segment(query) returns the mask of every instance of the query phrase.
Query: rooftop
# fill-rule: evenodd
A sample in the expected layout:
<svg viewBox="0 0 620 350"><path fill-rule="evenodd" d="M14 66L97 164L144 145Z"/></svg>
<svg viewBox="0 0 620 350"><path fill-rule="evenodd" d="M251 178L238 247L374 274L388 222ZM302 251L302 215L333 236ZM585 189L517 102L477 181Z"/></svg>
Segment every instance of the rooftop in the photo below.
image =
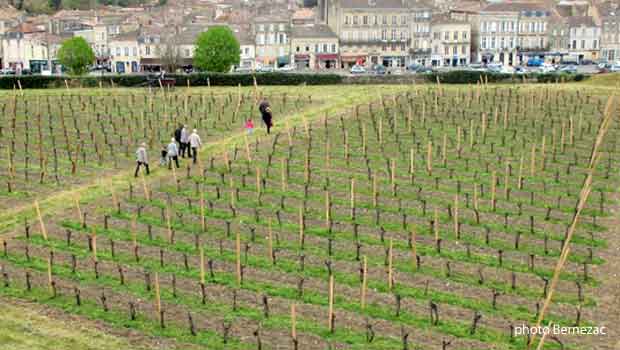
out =
<svg viewBox="0 0 620 350"><path fill-rule="evenodd" d="M294 26L292 28L292 38L337 38L337 36L327 25L319 24L314 25Z"/></svg>
<svg viewBox="0 0 620 350"><path fill-rule="evenodd" d="M485 6L481 10L481 12L522 12L526 11L547 13L549 9L546 5L542 3L532 2L510 2L506 3L491 3Z"/></svg>
<svg viewBox="0 0 620 350"><path fill-rule="evenodd" d="M596 27L596 25L592 17L584 16L572 16L567 18L568 23L570 27L579 27L583 26L588 27Z"/></svg>
<svg viewBox="0 0 620 350"><path fill-rule="evenodd" d="M341 5L343 8L366 9L378 8L379 9L400 9L407 8L407 0L341 0Z"/></svg>

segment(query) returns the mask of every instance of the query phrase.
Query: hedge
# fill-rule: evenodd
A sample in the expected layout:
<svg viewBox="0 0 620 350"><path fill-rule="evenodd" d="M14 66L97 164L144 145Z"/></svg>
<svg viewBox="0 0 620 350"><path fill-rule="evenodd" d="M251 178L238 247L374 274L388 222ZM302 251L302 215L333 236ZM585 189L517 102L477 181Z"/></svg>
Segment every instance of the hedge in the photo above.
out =
<svg viewBox="0 0 620 350"><path fill-rule="evenodd" d="M519 83L523 81L523 76L516 75L471 71L450 71L448 72L435 72L428 74L397 76L379 76L369 75L350 77L333 74L264 73L248 74L197 73L187 75L179 74L167 74L166 79L175 79L175 86L186 86L189 79L190 86L205 86L209 84L215 86L236 86L240 84L244 86L253 85L253 76L259 85L298 85L302 84L313 85L356 84L362 83L371 84L407 83L407 79L416 84L421 79L431 83L436 83L439 78L440 83L451 84L475 84L479 81ZM11 89L19 87L18 80L23 89L65 87L65 79L71 87L97 87L101 84L105 86L112 85L126 87L145 87L152 83L157 87L156 77L152 75L134 74L121 75L91 76L80 77L32 75L28 76L0 76L0 89ZM580 74L553 73L547 74L532 73L524 76L529 82L549 83L585 80L587 76Z"/></svg>
<svg viewBox="0 0 620 350"><path fill-rule="evenodd" d="M167 74L165 79L175 79L176 86L186 86L188 79L191 86L205 86L209 84L215 86L222 86L253 85L255 75L258 85L298 85L302 84L313 85L341 84L342 76L334 74L260 73L250 74L197 73L186 75L176 74ZM109 87L112 83L116 86L131 87L147 86L157 77L152 75L134 74L122 75L90 76L79 77L30 75L20 76L6 76L0 77L0 89L11 89L19 87L18 80L23 89L65 87L65 81L72 87L98 87L100 83Z"/></svg>

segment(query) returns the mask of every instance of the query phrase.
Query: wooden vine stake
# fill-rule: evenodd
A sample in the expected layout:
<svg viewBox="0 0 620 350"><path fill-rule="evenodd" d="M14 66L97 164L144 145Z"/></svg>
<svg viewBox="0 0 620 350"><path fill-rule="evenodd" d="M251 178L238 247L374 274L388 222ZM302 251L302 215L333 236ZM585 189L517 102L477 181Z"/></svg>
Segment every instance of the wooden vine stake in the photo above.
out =
<svg viewBox="0 0 620 350"><path fill-rule="evenodd" d="M163 323L161 319L162 315L161 299L160 288L159 277L158 272L155 272L155 277L154 275L155 281L155 297L156 307L158 315L160 318L160 324L164 324Z"/></svg>
<svg viewBox="0 0 620 350"><path fill-rule="evenodd" d="M201 285L204 285L205 283L205 263L204 248L201 246L199 250L200 254L200 281Z"/></svg>
<svg viewBox="0 0 620 350"><path fill-rule="evenodd" d="M94 226L93 225L91 237L92 253L92 257L94 262L96 262L98 261L97 254L97 236L96 231Z"/></svg>
<svg viewBox="0 0 620 350"><path fill-rule="evenodd" d="M519 165L518 178L517 185L519 190L523 189L522 188L523 176L523 170L524 158L522 154L521 156Z"/></svg>
<svg viewBox="0 0 620 350"><path fill-rule="evenodd" d="M333 274L329 276L329 300L328 319L328 323L330 332L334 332L334 278Z"/></svg>
<svg viewBox="0 0 620 350"><path fill-rule="evenodd" d="M249 143L248 139L247 134L244 134L244 138L245 144L246 155L247 161L251 163L252 161L252 160Z"/></svg>
<svg viewBox="0 0 620 350"><path fill-rule="evenodd" d="M48 239L46 228L42 217L39 205L37 200L35 200L34 204L39 223L41 232L44 239L47 241Z"/></svg>
<svg viewBox="0 0 620 350"><path fill-rule="evenodd" d="M52 260L51 256L48 256L47 263L47 276L48 288L51 294L54 290L52 272Z"/></svg>
<svg viewBox="0 0 620 350"><path fill-rule="evenodd" d="M268 250L269 258L272 264L276 263L275 262L274 260L273 247L273 238L272 225L271 218L269 218L268 221Z"/></svg>
<svg viewBox="0 0 620 350"><path fill-rule="evenodd" d="M204 190L201 185L200 201L200 205L201 225L202 232L206 232L205 204L204 191Z"/></svg>
<svg viewBox="0 0 620 350"><path fill-rule="evenodd" d="M411 244L412 262L412 266L414 271L418 270L417 269L417 252L416 237L416 233L415 228L412 224L411 235Z"/></svg>
<svg viewBox="0 0 620 350"><path fill-rule="evenodd" d="M173 236L171 222L170 208L167 205L165 211L166 219L167 233L168 237L168 241L171 245L173 241Z"/></svg>
<svg viewBox="0 0 620 350"><path fill-rule="evenodd" d="M435 240L436 244L438 242L440 238L439 235L439 218L438 209L436 206L434 209L434 213L433 228Z"/></svg>
<svg viewBox="0 0 620 350"><path fill-rule="evenodd" d="M427 146L427 150L426 165L428 175L431 176L432 174L432 141L429 141Z"/></svg>
<svg viewBox="0 0 620 350"><path fill-rule="evenodd" d="M388 255L388 289L391 290L393 289L393 241L391 238L389 242Z"/></svg>
<svg viewBox="0 0 620 350"><path fill-rule="evenodd" d="M241 285L241 244L240 233L241 232L237 231L236 236L236 272L237 286L240 287Z"/></svg>
<svg viewBox="0 0 620 350"><path fill-rule="evenodd" d="M353 178L351 178L350 183L350 202L351 214L353 220L353 212L355 209L355 179Z"/></svg>
<svg viewBox="0 0 620 350"><path fill-rule="evenodd" d="M291 305L291 338L295 341L297 340L296 323L296 305L297 304L293 303Z"/></svg>
<svg viewBox="0 0 620 350"><path fill-rule="evenodd" d="M532 144L531 150L530 163L530 175L532 178L535 174L536 162L536 148L535 144Z"/></svg>
<svg viewBox="0 0 620 350"><path fill-rule="evenodd" d="M304 243L304 229L305 231L304 225L303 212L303 208L304 207L300 206L299 211L298 221L299 231L299 241L300 249L303 249Z"/></svg>
<svg viewBox="0 0 620 350"><path fill-rule="evenodd" d="M492 172L491 181L491 204L493 208L494 209L495 209L496 195L496 181L497 183L496 171L494 171Z"/></svg>
<svg viewBox="0 0 620 350"><path fill-rule="evenodd" d="M362 284L361 287L361 301L360 301L362 311L365 307L366 303L367 281L367 258L365 255L363 258Z"/></svg>
<svg viewBox="0 0 620 350"><path fill-rule="evenodd" d="M287 187L286 170L286 162L284 158L282 158L281 161L281 189L284 193L285 192L287 191Z"/></svg>
<svg viewBox="0 0 620 350"><path fill-rule="evenodd" d="M373 190L372 196L373 206L374 207L376 208L378 204L377 201L378 196L377 193L377 175L375 174L373 174L372 178L373 184L372 182Z"/></svg>
<svg viewBox="0 0 620 350"><path fill-rule="evenodd" d="M455 194L454 201L454 211L453 215L454 225L454 233L456 238L458 239L460 235L459 234L459 220L458 216L459 214L458 207L459 199L458 194Z"/></svg>
<svg viewBox="0 0 620 350"><path fill-rule="evenodd" d="M507 201L508 198L509 184L510 164L510 163L507 159L505 167L504 186L504 197Z"/></svg>
<svg viewBox="0 0 620 350"><path fill-rule="evenodd" d="M80 206L79 199L79 195L76 194L74 198L74 200L76 208L77 220L81 222L83 218L82 213Z"/></svg>
<svg viewBox="0 0 620 350"><path fill-rule="evenodd" d="M145 197L147 201L150 201L150 195L146 181L143 171L140 172L141 176L141 180L144 193Z"/></svg>

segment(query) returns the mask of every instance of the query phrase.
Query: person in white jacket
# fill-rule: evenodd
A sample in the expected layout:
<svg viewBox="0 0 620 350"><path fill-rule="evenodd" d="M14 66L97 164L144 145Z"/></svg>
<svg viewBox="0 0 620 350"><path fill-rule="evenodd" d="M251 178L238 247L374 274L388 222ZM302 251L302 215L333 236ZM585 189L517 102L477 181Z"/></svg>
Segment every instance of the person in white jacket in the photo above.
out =
<svg viewBox="0 0 620 350"><path fill-rule="evenodd" d="M176 141L173 137L167 147L167 155L168 161L167 159L168 168L171 169L172 165L172 161L174 161L177 169L178 167L179 169L178 150L178 149Z"/></svg>
<svg viewBox="0 0 620 350"><path fill-rule="evenodd" d="M150 174L148 161L148 157L146 149L146 144L142 143L138 149L136 151L136 163L137 163L134 175L136 177L138 177L138 173L141 166L144 166L146 169L146 174L148 175Z"/></svg>
<svg viewBox="0 0 620 350"><path fill-rule="evenodd" d="M194 165L197 161L197 154L198 150L202 145L202 143L199 135L198 134L196 129L193 129L192 133L188 138L191 149L191 156L193 160Z"/></svg>

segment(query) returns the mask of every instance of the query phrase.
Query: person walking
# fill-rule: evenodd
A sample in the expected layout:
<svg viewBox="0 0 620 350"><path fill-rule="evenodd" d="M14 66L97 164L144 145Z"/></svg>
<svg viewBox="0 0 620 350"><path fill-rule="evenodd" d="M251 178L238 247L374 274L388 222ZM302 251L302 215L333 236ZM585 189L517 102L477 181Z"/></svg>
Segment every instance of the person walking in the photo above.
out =
<svg viewBox="0 0 620 350"><path fill-rule="evenodd" d="M272 117L272 113L270 105L267 99L265 98L264 97L259 105L259 110L262 116L262 119L265 124L267 129L267 133L270 134L270 130L273 125Z"/></svg>
<svg viewBox="0 0 620 350"><path fill-rule="evenodd" d="M183 124L179 124L178 128L174 130L174 135L173 135L175 140L178 144L180 150L181 144L181 133L184 126Z"/></svg>
<svg viewBox="0 0 620 350"><path fill-rule="evenodd" d="M172 161L174 161L177 169L178 168L179 168L178 151L178 147L175 139L173 137L168 145L167 150L168 168L171 169L172 167Z"/></svg>
<svg viewBox="0 0 620 350"><path fill-rule="evenodd" d="M189 133L188 133L186 125L183 125L180 136L180 153L183 158L185 158L186 150L187 152L187 156L191 158L191 155L189 147Z"/></svg>
<svg viewBox="0 0 620 350"><path fill-rule="evenodd" d="M137 163L134 175L134 177L138 177L138 173L141 166L144 166L146 169L146 174L149 175L150 173L148 161L148 157L146 149L146 144L142 143L136 152L136 163Z"/></svg>
<svg viewBox="0 0 620 350"><path fill-rule="evenodd" d="M196 129L193 129L192 134L188 137L189 144L191 148L190 152L190 156L194 159L193 160L194 165L197 161L197 156L198 150L202 145L202 143L199 135L198 134Z"/></svg>
<svg viewBox="0 0 620 350"><path fill-rule="evenodd" d="M250 118L248 118L245 124L245 128L248 136L252 135L254 127L254 124L252 119Z"/></svg>

